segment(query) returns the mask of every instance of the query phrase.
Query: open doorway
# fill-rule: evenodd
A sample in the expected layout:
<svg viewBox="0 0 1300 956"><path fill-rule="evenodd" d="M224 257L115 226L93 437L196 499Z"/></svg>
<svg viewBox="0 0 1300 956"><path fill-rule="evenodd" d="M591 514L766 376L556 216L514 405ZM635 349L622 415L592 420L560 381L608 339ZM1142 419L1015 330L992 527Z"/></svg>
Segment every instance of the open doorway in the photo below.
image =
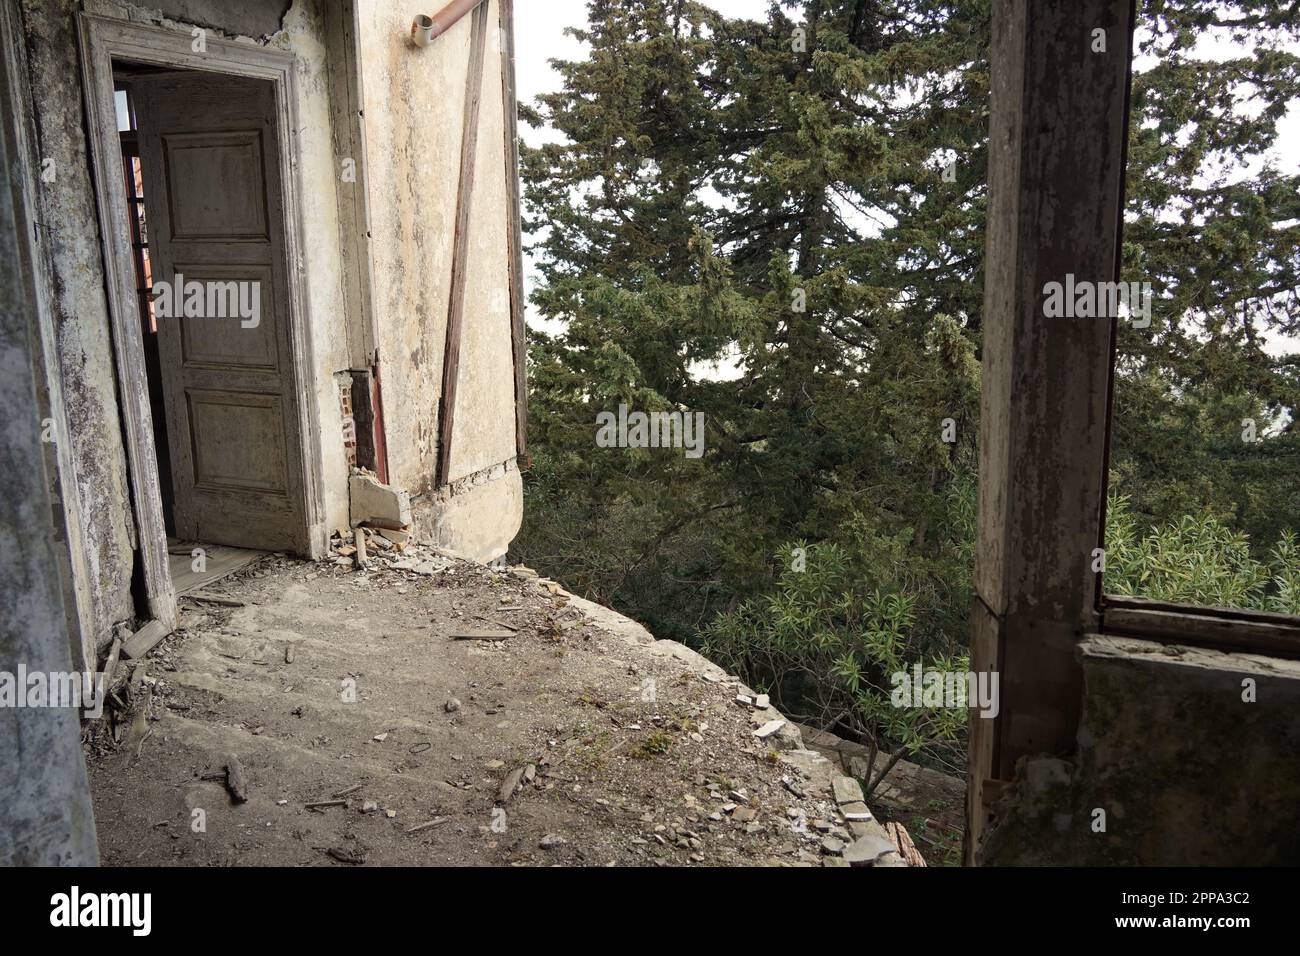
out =
<svg viewBox="0 0 1300 956"><path fill-rule="evenodd" d="M153 257L149 241L149 216L145 198L145 180L135 108L131 87L132 80L160 72L157 68L125 65L115 68L115 104L119 137L122 149L122 168L129 222L129 236L139 314L149 406L159 480L163 521L167 536L168 564L175 593L182 594L203 587L251 563L262 552L179 538L176 528L175 497L158 323L154 302Z"/></svg>
<svg viewBox="0 0 1300 956"><path fill-rule="evenodd" d="M241 568L266 550L305 551L307 545L301 474L291 465L300 440L288 302L288 267L284 237L274 87L268 80L113 60L114 105L128 227L118 239L129 247L132 268L134 320L138 322L162 523L167 542L167 563L174 593L191 591Z"/></svg>

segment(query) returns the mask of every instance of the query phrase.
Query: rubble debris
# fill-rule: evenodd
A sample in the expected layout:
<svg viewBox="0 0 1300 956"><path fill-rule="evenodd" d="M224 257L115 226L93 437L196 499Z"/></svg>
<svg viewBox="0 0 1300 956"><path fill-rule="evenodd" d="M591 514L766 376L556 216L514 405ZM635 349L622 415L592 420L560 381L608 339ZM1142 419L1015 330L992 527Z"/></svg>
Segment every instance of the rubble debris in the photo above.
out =
<svg viewBox="0 0 1300 956"><path fill-rule="evenodd" d="M401 530L381 527L377 529L380 536L395 545L404 545L410 542L412 536L409 527Z"/></svg>
<svg viewBox="0 0 1300 956"><path fill-rule="evenodd" d="M196 602L209 604L221 607L240 608L247 606L244 602L222 596L215 595L198 590L181 595L184 599Z"/></svg>
<svg viewBox="0 0 1300 956"><path fill-rule="evenodd" d="M852 866L872 866L881 855L897 851L892 840L886 837L874 833L860 837L842 853L844 857Z"/></svg>
<svg viewBox="0 0 1300 956"><path fill-rule="evenodd" d="M752 733L754 736L760 739L767 739L779 731L787 722L782 719L774 719L764 724Z"/></svg>
<svg viewBox="0 0 1300 956"><path fill-rule="evenodd" d="M374 475L361 468L351 475L349 484L351 524L355 527L365 525L397 531L408 530L412 523L409 493L380 483Z"/></svg>

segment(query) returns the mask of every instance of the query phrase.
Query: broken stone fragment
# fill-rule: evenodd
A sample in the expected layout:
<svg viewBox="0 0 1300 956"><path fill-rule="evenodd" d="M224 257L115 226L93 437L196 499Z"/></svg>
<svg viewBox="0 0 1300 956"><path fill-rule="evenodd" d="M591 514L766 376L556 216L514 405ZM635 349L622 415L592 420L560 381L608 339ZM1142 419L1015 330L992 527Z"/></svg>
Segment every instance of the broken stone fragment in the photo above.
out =
<svg viewBox="0 0 1300 956"><path fill-rule="evenodd" d="M381 483L372 475L357 471L350 477L350 517L353 526L368 525L376 528L403 531L412 524L409 493Z"/></svg>
<svg viewBox="0 0 1300 956"><path fill-rule="evenodd" d="M821 842L822 850L829 855L841 855L845 852L846 845L843 841L833 836L825 836Z"/></svg>
<svg viewBox="0 0 1300 956"><path fill-rule="evenodd" d="M539 842L539 846L544 849L551 849L567 843L568 841L561 835L552 833L548 833L542 837Z"/></svg>
<svg viewBox="0 0 1300 956"><path fill-rule="evenodd" d="M380 527L378 530L380 535L395 545L405 545L409 543L411 538L411 531L409 526L400 530Z"/></svg>
<svg viewBox="0 0 1300 956"><path fill-rule="evenodd" d="M868 808L864 803L857 801L852 801L840 805L841 812L844 816L846 821L851 822L864 822L872 820L873 816Z"/></svg>
<svg viewBox="0 0 1300 956"><path fill-rule="evenodd" d="M453 713L461 709L461 703L457 698L453 697L448 699L444 705L444 710L448 713Z"/></svg>
<svg viewBox="0 0 1300 956"><path fill-rule="evenodd" d="M836 803L842 806L846 804L855 803L863 804L865 802L861 787L857 780L846 776L839 776L832 779L832 788Z"/></svg>
<svg viewBox="0 0 1300 956"><path fill-rule="evenodd" d="M895 852L895 845L887 837L874 833L859 838L842 853L851 866L869 866L874 864L878 858L884 854Z"/></svg>
<svg viewBox="0 0 1300 956"><path fill-rule="evenodd" d="M760 739L766 739L772 736L782 729L787 722L783 720L770 720L754 731L754 736Z"/></svg>

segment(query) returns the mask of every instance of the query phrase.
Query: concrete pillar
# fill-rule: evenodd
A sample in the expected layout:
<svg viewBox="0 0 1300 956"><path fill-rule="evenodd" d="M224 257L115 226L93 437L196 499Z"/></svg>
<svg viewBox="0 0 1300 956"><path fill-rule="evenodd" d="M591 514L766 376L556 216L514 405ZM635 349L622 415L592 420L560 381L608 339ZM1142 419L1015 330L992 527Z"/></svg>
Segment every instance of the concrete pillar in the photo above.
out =
<svg viewBox="0 0 1300 956"><path fill-rule="evenodd" d="M1080 713L1083 681L1076 646L1097 623L1097 582L1092 551L1100 543L1106 462L1107 409L1114 319L1045 318L1044 286L1071 277L1096 283L1117 278L1127 120L1132 0L994 0L992 11L991 94L978 529L971 653L973 669L1000 673L1000 711L994 720L972 716L969 735L968 862L979 862L978 842L989 812L1024 756L1072 752Z"/></svg>

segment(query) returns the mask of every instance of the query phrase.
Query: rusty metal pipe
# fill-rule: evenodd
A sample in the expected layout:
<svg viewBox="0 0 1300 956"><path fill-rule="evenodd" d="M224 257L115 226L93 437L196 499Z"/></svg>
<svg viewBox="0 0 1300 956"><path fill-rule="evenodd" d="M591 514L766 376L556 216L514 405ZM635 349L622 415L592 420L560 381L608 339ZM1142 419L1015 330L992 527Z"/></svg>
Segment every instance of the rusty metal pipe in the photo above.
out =
<svg viewBox="0 0 1300 956"><path fill-rule="evenodd" d="M418 15L412 25L412 37L417 46L425 46L449 29L465 15L481 4L484 0L452 0L432 17Z"/></svg>

